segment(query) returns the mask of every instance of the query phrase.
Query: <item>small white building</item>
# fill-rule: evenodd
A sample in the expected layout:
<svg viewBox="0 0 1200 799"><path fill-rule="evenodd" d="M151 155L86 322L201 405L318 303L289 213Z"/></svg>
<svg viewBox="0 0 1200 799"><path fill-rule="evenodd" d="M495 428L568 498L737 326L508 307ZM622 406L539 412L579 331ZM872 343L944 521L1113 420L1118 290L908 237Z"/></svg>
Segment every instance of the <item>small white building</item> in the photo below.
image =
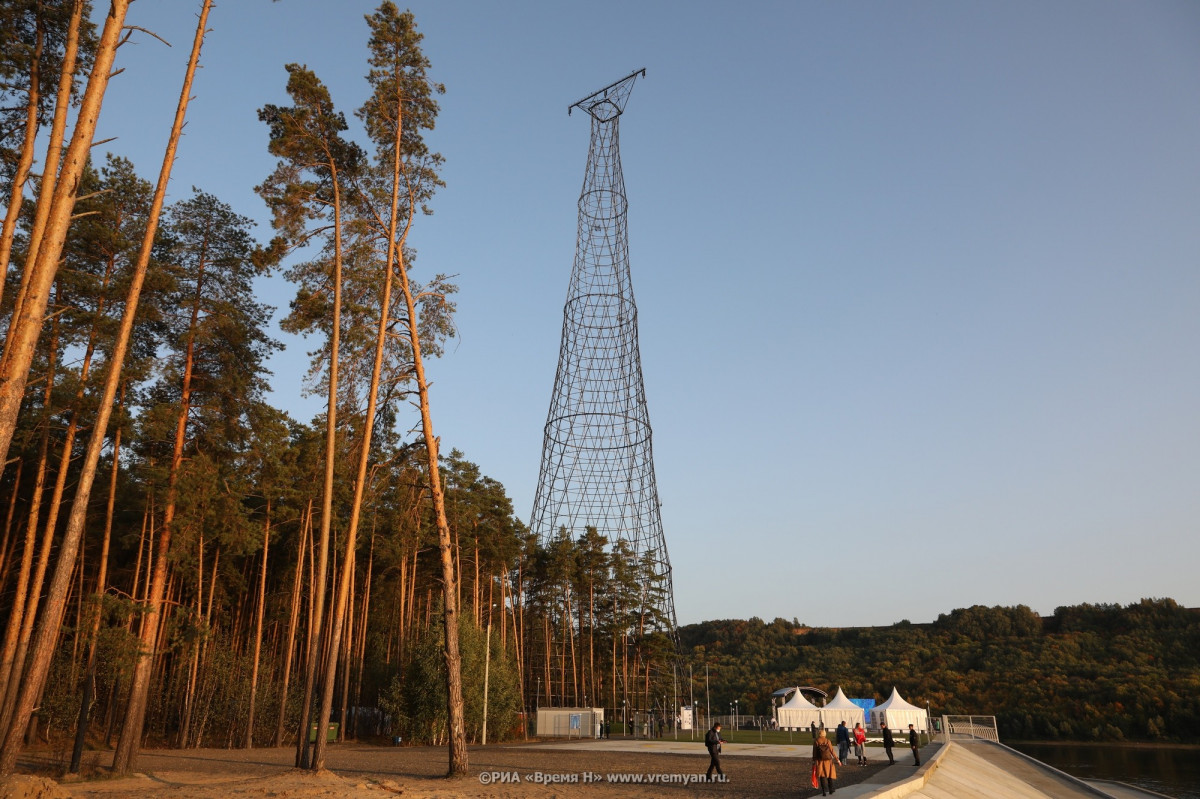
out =
<svg viewBox="0 0 1200 799"><path fill-rule="evenodd" d="M604 708L595 708L579 707L575 708L537 708L536 737L581 738L598 738L600 725L604 720Z"/></svg>

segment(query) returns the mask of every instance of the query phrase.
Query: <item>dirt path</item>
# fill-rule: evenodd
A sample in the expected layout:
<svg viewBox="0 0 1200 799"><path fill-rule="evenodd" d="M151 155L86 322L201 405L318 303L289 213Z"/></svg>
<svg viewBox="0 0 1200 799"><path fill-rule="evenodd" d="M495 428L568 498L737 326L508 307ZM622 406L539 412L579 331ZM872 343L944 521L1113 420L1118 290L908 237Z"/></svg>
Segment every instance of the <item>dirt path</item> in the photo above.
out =
<svg viewBox="0 0 1200 799"><path fill-rule="evenodd" d="M326 760L331 772L316 774L292 770L292 749L219 750L146 750L138 759L139 775L117 779L100 779L57 786L61 792L13 794L21 799L114 798L215 799L349 797L379 799L399 795L416 799L451 797L533 797L544 799L555 797L760 797L778 799L820 795L808 782L809 759L727 755L722 758L728 783L698 783L709 761L701 746L697 754L598 751L517 745L470 748L470 778L445 780L447 757L445 748L377 746L346 744L332 747ZM840 771L839 787L863 781L884 768L878 763L866 767L848 766ZM47 759L31 758L22 765L44 773L52 766ZM90 753L85 762L108 764L109 753Z"/></svg>

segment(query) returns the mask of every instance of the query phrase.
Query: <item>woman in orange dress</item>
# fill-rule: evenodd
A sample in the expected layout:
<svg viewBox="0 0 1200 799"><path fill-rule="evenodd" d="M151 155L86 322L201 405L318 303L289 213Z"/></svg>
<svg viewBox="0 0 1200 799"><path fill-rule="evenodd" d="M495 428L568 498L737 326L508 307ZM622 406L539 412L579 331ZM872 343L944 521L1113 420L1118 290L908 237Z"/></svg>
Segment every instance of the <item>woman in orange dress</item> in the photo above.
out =
<svg viewBox="0 0 1200 799"><path fill-rule="evenodd" d="M837 753L829 741L825 730L821 729L814 744L812 756L813 762L813 772L818 779L819 785L823 796L835 793L835 789Z"/></svg>

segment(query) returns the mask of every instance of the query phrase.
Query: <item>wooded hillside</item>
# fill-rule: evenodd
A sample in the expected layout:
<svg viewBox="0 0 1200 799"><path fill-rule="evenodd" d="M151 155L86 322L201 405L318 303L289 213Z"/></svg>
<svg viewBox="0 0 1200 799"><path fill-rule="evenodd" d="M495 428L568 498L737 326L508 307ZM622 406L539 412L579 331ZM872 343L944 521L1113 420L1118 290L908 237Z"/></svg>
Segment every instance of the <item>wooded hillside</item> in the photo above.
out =
<svg viewBox="0 0 1200 799"><path fill-rule="evenodd" d="M713 712L737 698L744 712L768 714L770 692L788 686L813 686L832 692L840 685L849 697L886 699L895 685L907 701L940 714L985 714L997 716L1003 737L1022 739L1120 740L1200 740L1200 610L1183 608L1171 599L1147 599L1132 605L1084 605L1059 608L1044 620L1025 606L957 609L929 624L899 623L890 627L832 629L807 627L797 621L727 620L688 625L679 630L684 649L692 654L702 676L708 663Z"/></svg>

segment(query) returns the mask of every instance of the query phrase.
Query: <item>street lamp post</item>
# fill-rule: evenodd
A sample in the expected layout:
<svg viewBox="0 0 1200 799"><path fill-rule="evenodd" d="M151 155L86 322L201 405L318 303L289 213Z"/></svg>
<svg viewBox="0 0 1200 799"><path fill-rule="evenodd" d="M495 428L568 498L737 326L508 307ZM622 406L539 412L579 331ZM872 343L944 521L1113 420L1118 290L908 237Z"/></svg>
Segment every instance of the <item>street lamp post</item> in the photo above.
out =
<svg viewBox="0 0 1200 799"><path fill-rule="evenodd" d="M673 738L678 741L678 730L680 713L680 709L678 691L678 671L677 666L673 666L673 701L672 716Z"/></svg>
<svg viewBox="0 0 1200 799"><path fill-rule="evenodd" d="M706 709L706 715L711 717L711 707L709 689L709 669L707 661L705 664L705 677L706 683L705 687Z"/></svg>
<svg viewBox="0 0 1200 799"><path fill-rule="evenodd" d="M697 722L697 716L696 711L698 710L694 696L694 686L692 669L692 665L689 663L689 700L693 709L691 737L691 740L694 740L694 733Z"/></svg>

